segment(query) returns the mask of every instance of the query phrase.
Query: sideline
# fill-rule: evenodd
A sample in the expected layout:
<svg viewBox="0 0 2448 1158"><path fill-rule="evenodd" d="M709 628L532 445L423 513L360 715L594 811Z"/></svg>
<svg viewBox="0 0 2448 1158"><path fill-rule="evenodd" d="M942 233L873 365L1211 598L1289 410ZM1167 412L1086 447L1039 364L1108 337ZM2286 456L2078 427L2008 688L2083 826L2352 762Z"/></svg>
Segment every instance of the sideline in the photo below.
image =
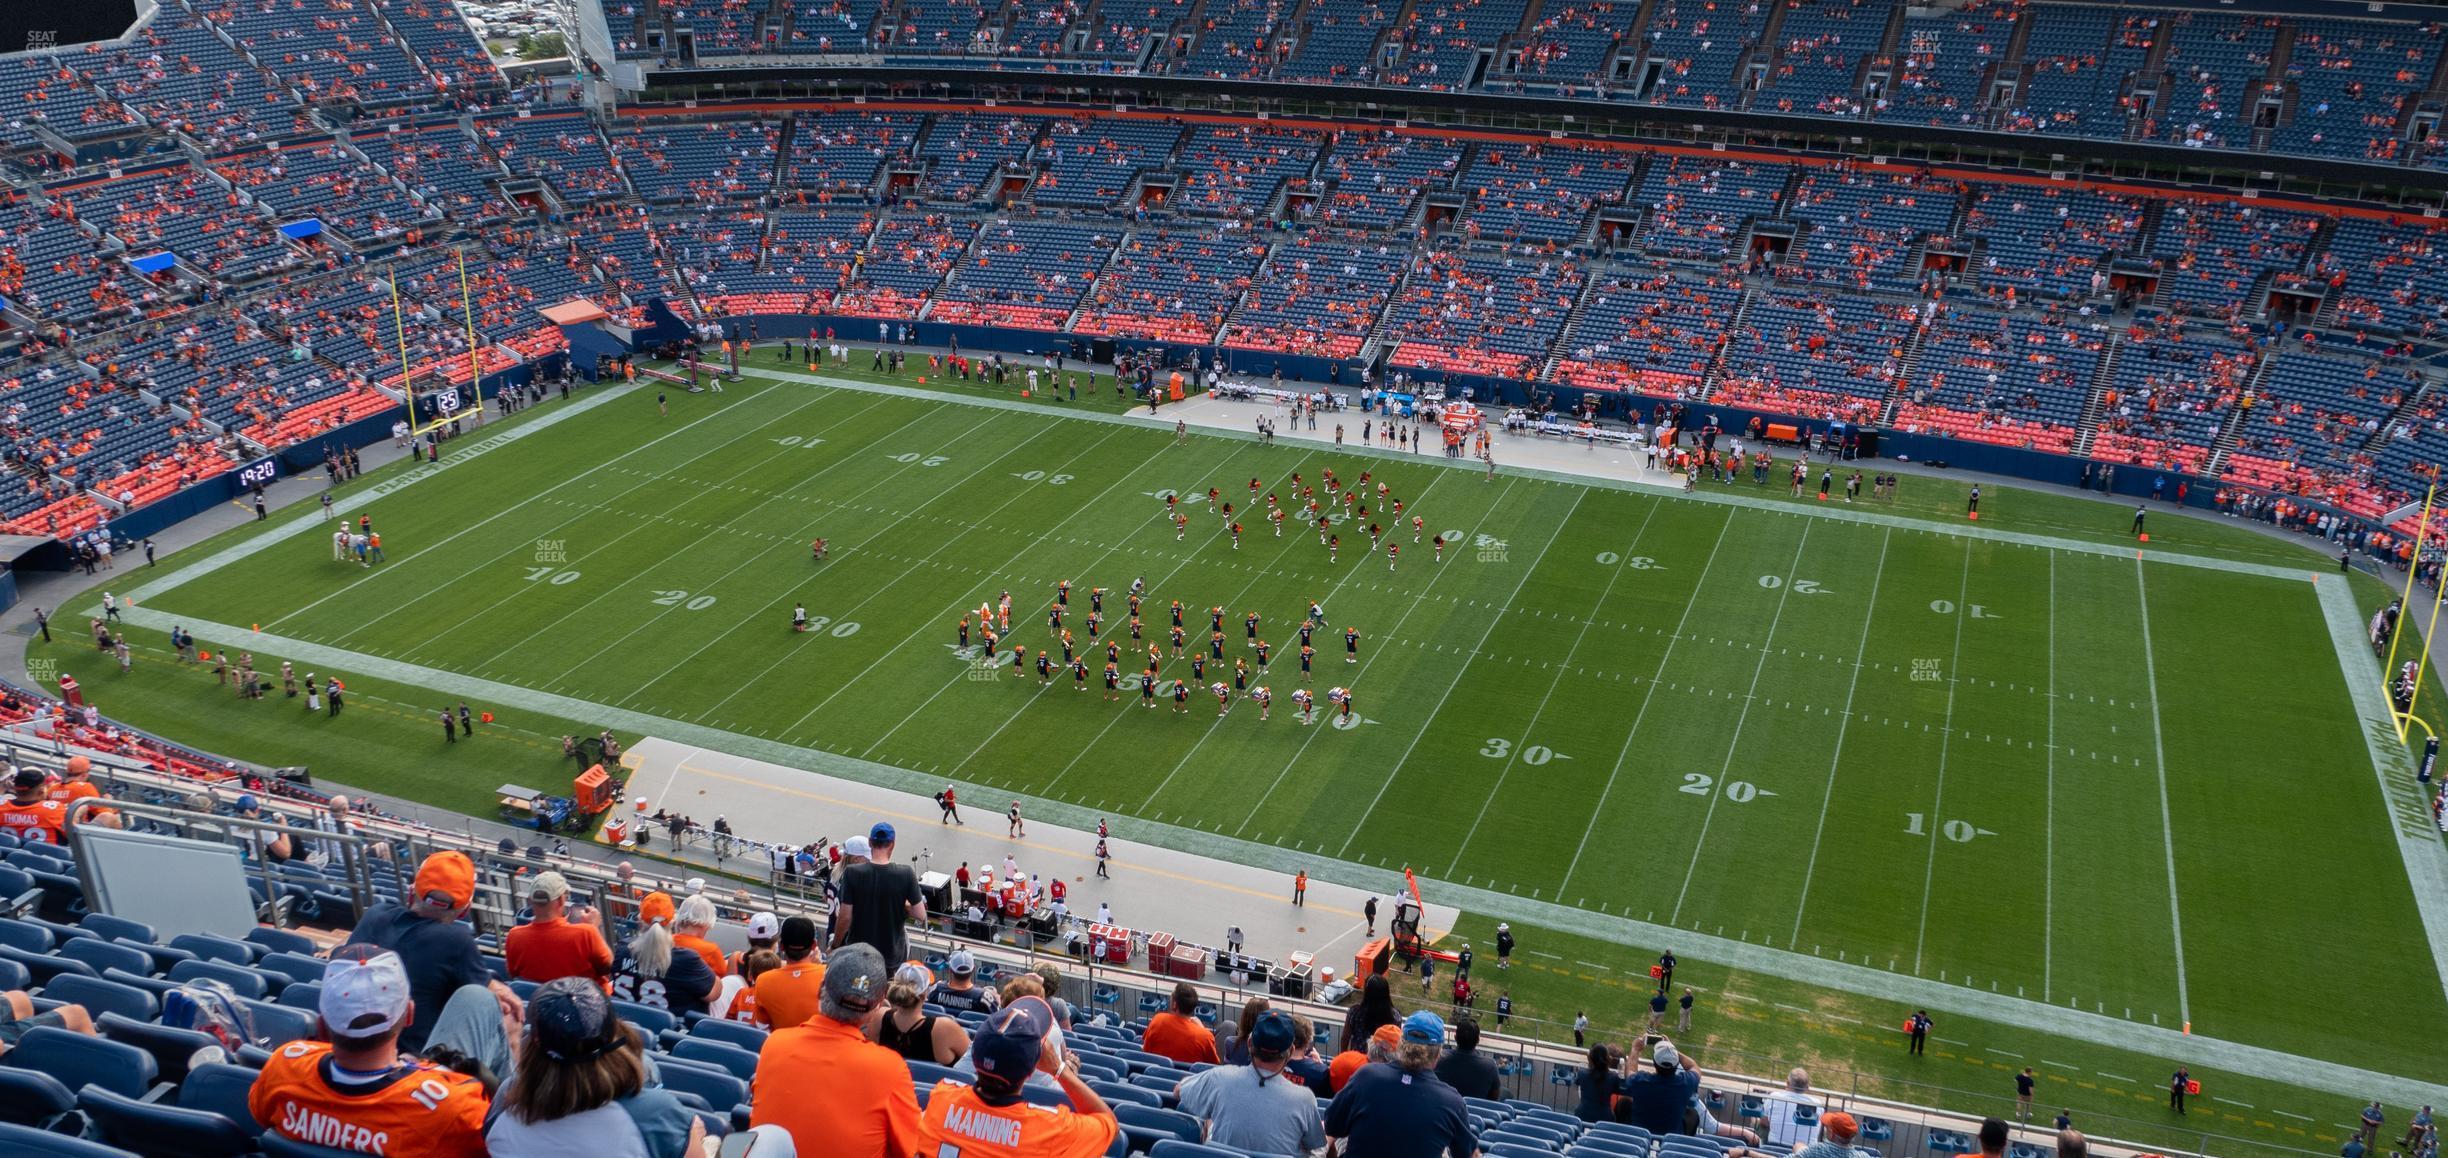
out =
<svg viewBox="0 0 2448 1158"><path fill-rule="evenodd" d="M2448 1086L2039 1002L1724 938L1443 881L1423 882L1459 909L1617 943L1673 943L1700 959L1908 1006L1933 1006L2012 1026L2266 1078L2359 1100L2377 1097L2398 1105L2448 1104ZM941 787L944 776L787 744L769 737L723 730L327 646L134 607L122 610L128 622L165 631L175 620L208 635L248 639L254 648L308 663L554 715L925 796ZM1289 875L1304 868L1313 878L1389 894L1404 887L1401 866L1321 859L1316 855L1169 824L1113 816L1111 826L1121 838ZM1100 817L1094 810L1063 802L1026 797L1029 815L1066 827L1092 830Z"/></svg>

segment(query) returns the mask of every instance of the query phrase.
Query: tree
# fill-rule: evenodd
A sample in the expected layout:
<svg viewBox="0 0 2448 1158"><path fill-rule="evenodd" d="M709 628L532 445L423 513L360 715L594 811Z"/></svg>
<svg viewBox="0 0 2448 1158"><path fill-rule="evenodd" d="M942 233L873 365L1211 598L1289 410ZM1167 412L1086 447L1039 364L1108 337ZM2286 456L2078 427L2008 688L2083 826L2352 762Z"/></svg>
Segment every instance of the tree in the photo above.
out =
<svg viewBox="0 0 2448 1158"><path fill-rule="evenodd" d="M567 55L564 37L559 31L521 36L516 47L517 56L525 60L553 59Z"/></svg>

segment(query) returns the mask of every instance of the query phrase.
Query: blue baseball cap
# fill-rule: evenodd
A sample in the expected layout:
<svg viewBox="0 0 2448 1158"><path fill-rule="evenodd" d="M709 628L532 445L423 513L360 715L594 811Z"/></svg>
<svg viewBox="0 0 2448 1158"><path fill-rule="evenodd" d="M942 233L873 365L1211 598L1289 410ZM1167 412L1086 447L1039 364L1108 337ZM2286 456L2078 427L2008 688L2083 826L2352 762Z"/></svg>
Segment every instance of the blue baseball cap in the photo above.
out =
<svg viewBox="0 0 2448 1158"><path fill-rule="evenodd" d="M1401 1037L1406 1042L1443 1046L1445 1040L1445 1024L1434 1012L1423 1010L1411 1015L1402 1022Z"/></svg>
<svg viewBox="0 0 2448 1158"><path fill-rule="evenodd" d="M879 822L872 827L868 836L869 846L874 847L895 844L896 836L895 830L891 824L886 822Z"/></svg>
<svg viewBox="0 0 2448 1158"><path fill-rule="evenodd" d="M972 1041L972 1064L981 1079L989 1079L996 1092L1006 1089L1016 1093L1039 1063L1050 1025L1050 1009L1041 1002L1021 1001L993 1014Z"/></svg>
<svg viewBox="0 0 2448 1158"><path fill-rule="evenodd" d="M258 810L261 802L258 797L250 792L237 797L234 803L235 809L242 812Z"/></svg>

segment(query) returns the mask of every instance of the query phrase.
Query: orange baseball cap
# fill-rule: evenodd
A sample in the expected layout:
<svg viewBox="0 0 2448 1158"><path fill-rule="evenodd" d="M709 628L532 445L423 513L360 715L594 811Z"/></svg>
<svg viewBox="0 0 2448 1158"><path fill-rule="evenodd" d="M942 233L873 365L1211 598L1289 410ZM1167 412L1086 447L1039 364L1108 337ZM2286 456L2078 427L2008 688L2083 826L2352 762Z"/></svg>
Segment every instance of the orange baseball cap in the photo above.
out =
<svg viewBox="0 0 2448 1158"><path fill-rule="evenodd" d="M1329 1080L1336 1091L1342 1089L1356 1072L1368 1063L1365 1053L1357 1051L1346 1051L1335 1056L1329 1064Z"/></svg>
<svg viewBox="0 0 2448 1158"><path fill-rule="evenodd" d="M1857 1136L1859 1131L1858 1123L1850 1114L1840 1111L1824 1113L1820 1119L1820 1125L1823 1133L1830 1142L1847 1143Z"/></svg>
<svg viewBox="0 0 2448 1158"><path fill-rule="evenodd" d="M657 891L645 895L640 904L640 916L642 921L648 923L669 923L674 919L676 910L674 901L668 893Z"/></svg>
<svg viewBox="0 0 2448 1158"><path fill-rule="evenodd" d="M454 851L445 851L432 854L421 863L413 882L416 900L421 903L436 895L448 898L450 908L462 908L472 903L476 872L467 855Z"/></svg>
<svg viewBox="0 0 2448 1158"><path fill-rule="evenodd" d="M1378 1028L1372 1035L1372 1042L1391 1050L1400 1046L1402 1039L1400 1024L1390 1023Z"/></svg>

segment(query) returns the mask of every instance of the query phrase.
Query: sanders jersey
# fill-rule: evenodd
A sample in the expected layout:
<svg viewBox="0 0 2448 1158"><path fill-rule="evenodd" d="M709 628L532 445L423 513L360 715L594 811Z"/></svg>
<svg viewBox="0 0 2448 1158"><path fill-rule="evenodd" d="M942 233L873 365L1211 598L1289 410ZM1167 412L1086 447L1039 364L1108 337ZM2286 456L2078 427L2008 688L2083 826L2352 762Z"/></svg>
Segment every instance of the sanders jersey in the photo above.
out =
<svg viewBox="0 0 2448 1158"><path fill-rule="evenodd" d="M480 1156L487 1152L482 1129L489 1104L477 1080L422 1062L402 1062L383 1077L361 1086L339 1086L329 1044L298 1040L282 1047L264 1067L249 1093L249 1111L270 1130L292 1140L354 1153L409 1158Z"/></svg>
<svg viewBox="0 0 2448 1158"><path fill-rule="evenodd" d="M1104 1153L1118 1135L1119 1125L1114 1116L1079 1114L1068 1107L1052 1108L1023 1103L999 1107L986 1105L971 1086L944 1080L931 1091L921 1120L919 1158L1087 1158Z"/></svg>

